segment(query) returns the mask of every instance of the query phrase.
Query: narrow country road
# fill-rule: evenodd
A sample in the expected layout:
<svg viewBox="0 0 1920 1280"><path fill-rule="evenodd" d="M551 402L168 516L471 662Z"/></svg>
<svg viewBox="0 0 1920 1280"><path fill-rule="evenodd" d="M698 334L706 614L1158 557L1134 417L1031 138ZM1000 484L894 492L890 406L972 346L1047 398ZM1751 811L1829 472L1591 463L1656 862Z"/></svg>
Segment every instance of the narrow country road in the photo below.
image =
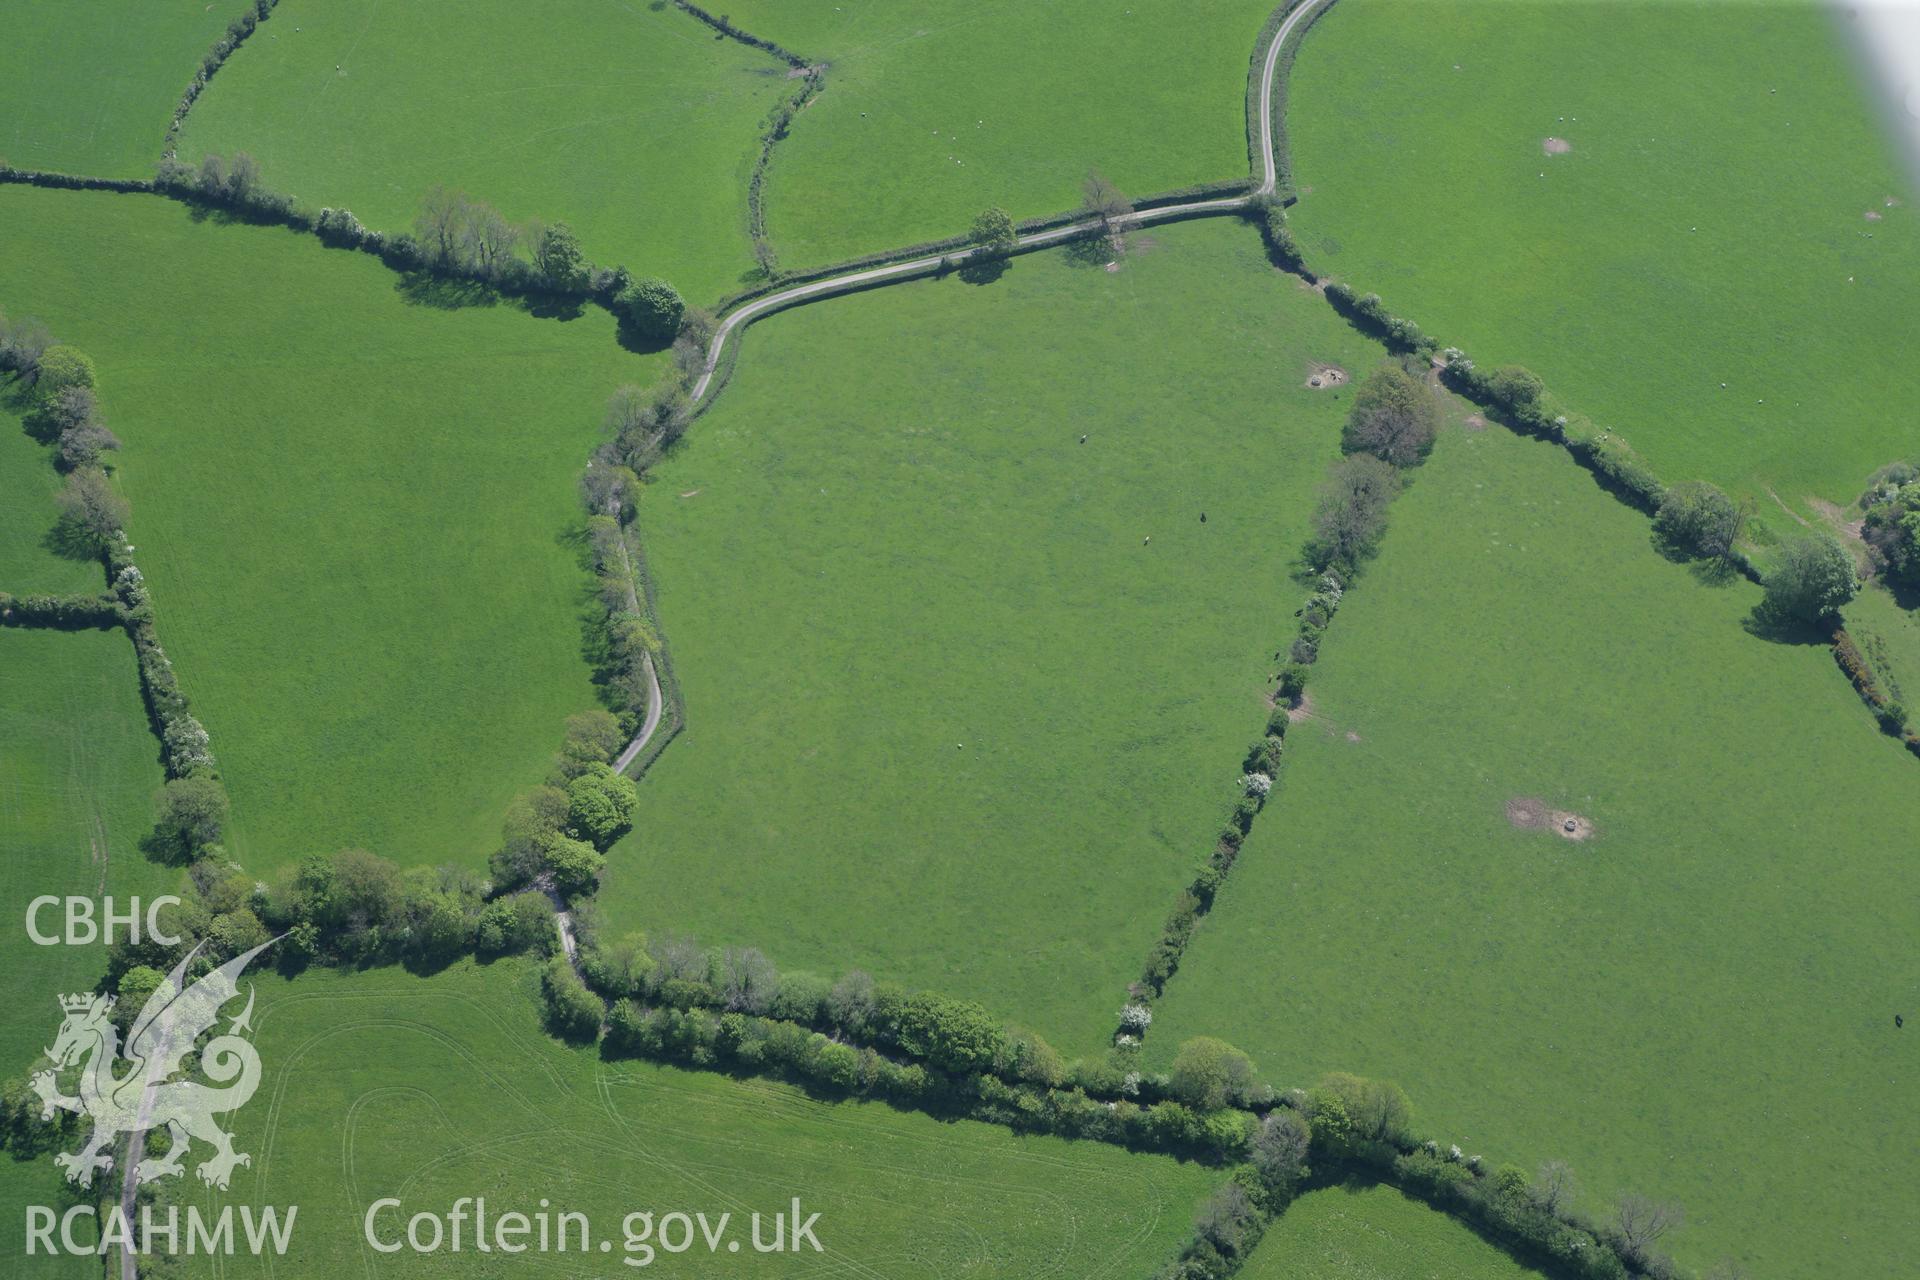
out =
<svg viewBox="0 0 1920 1280"><path fill-rule="evenodd" d="M957 267L982 252L975 249L933 254L817 280L750 300L730 311L719 324L708 349L704 367L691 392L690 403L698 406L710 389L729 337L758 318L798 303L858 289L874 283L903 280L934 272L944 263ZM1273 97L1280 57L1285 43L1311 13L1332 0L1303 0L1283 20L1266 47L1262 70L1258 126L1261 180L1247 195L1192 201L1133 213L1114 221L1119 227L1138 227L1162 221L1236 212L1276 190L1278 174L1273 138ZM614 762L615 771L623 774L651 739L662 719L662 692L650 656L644 661L650 685L648 712L641 730ZM1089 218L1016 237L1017 251L1029 251L1063 243L1100 229L1099 218Z"/></svg>
<svg viewBox="0 0 1920 1280"><path fill-rule="evenodd" d="M709 390L729 337L757 318L798 303L855 289L877 282L902 280L937 271L943 262L961 266L981 251L957 250L949 253L933 254L817 280L747 301L729 313L720 323L709 347L705 366L691 392L690 401L699 405ZM1260 183L1247 195L1195 201L1139 211L1114 220L1116 227L1139 227L1163 221L1241 211L1258 198L1272 194L1277 187L1277 161L1273 144L1273 95L1280 57L1285 43L1310 14L1333 0L1302 0L1279 25L1266 49L1262 72L1259 119ZM614 762L616 771L623 773L654 735L662 718L663 699L655 665L650 655L642 659L649 684L649 708L639 733ZM136 1205L136 1172L148 1122L149 1090L128 1140L119 1201L130 1221ZM1098 230L1100 219L1089 218L1017 237L1017 252L1046 248ZM570 913L550 884L541 886L554 904L563 950L578 972L577 952ZM118 1267L120 1280L139 1280L135 1253L122 1248Z"/></svg>
<svg viewBox="0 0 1920 1280"><path fill-rule="evenodd" d="M638 734L620 754L614 763L614 772L623 774L652 737L662 718L662 692L652 655L643 655L643 665L649 684L649 700L645 720Z"/></svg>
<svg viewBox="0 0 1920 1280"><path fill-rule="evenodd" d="M747 301L726 315L719 325L710 344L704 369L692 389L690 401L697 405L708 392L730 335L759 317L808 300L844 292L879 282L905 279L934 272L944 263L960 266L982 251L972 249L933 254L821 279ZM1272 112L1274 86L1281 53L1286 41L1308 16L1331 0L1303 0L1281 23L1267 47L1262 72L1259 119L1259 149L1262 173L1260 183L1247 195L1188 202L1136 212L1114 221L1119 227L1138 227L1161 221L1236 212L1277 189L1277 163L1273 143ZM1101 226L1099 218L1089 218L1017 237L1017 252L1045 248L1088 234Z"/></svg>

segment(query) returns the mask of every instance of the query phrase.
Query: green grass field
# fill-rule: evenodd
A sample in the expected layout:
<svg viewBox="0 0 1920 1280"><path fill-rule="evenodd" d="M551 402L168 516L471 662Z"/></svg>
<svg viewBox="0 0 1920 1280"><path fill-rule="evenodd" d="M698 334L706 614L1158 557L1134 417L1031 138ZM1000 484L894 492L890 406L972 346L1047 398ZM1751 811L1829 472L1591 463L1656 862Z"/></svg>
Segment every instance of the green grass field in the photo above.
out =
<svg viewBox="0 0 1920 1280"><path fill-rule="evenodd" d="M53 501L62 481L54 465L53 451L27 434L18 412L26 406L14 379L0 376L0 589L16 594L31 592L97 592L105 587L104 573L97 560L71 558L55 553L46 540L59 515Z"/></svg>
<svg viewBox="0 0 1920 1280"><path fill-rule="evenodd" d="M378 4L375 0L287 0L210 85L182 134L182 157L247 149L260 161L268 184L312 206L348 206L371 228L394 231L409 229L426 189L438 183L463 188L515 220L569 221L594 261L669 278L696 304L730 291L753 262L747 235L746 188L765 112L793 88L777 59L714 34L670 5L574 0L532 8L507 2Z"/></svg>
<svg viewBox="0 0 1920 1280"><path fill-rule="evenodd" d="M1296 1200L1264 1236L1242 1274L1248 1280L1521 1280L1539 1275L1476 1236L1471 1229L1387 1186L1337 1187L1310 1192Z"/></svg>
<svg viewBox="0 0 1920 1280"><path fill-rule="evenodd" d="M163 779L141 697L131 643L116 632L61 632L0 628L0 913L0 971L8 975L12 996L0 1010L0 1081L18 1079L53 1038L63 1016L56 997L94 987L105 967L104 945L38 946L25 933L26 910L34 898L113 895L124 910L128 895L148 897L171 890L178 876L147 861L137 845L152 826L152 795ZM23 1162L8 1154L0 1160L0 1255L9 1258L8 1273L38 1280L99 1274L83 1260L23 1257L22 1204L62 1205L60 1176L47 1157ZM63 932L58 907L40 915L41 932Z"/></svg>
<svg viewBox="0 0 1920 1280"><path fill-rule="evenodd" d="M872 0L741 0L726 7L734 23L828 65L826 90L802 114L776 152L769 184L769 230L785 266L815 265L964 231L981 208L1000 204L1020 219L1078 207L1087 170L1098 167L1125 190L1141 194L1248 174L1244 91L1254 41L1274 5L1270 0L1083 0L1043 6L934 0L876 5Z"/></svg>
<svg viewBox="0 0 1920 1280"><path fill-rule="evenodd" d="M1311 684L1313 717L1294 728L1287 773L1162 1004L1148 1046L1164 1060L1186 1035L1215 1033L1242 1045L1282 1085L1341 1069L1399 1080L1412 1095L1422 1130L1500 1163L1568 1159L1600 1212L1624 1189L1678 1199L1691 1219L1672 1247L1695 1266L1734 1254L1756 1275L1895 1277L1916 1266L1907 1218L1920 1132L1908 1107L1910 1036L1893 1019L1920 1006L1920 967L1907 943L1919 919L1908 867L1920 802L1920 769L1896 743L1878 733L1824 647L1775 645L1744 634L1739 622L1759 594L1746 584L1712 590L1649 550L1646 520L1601 493L1557 449L1494 430L1450 433L1395 512L1383 555L1346 601ZM1530 797L1591 820L1598 835L1582 844L1509 824L1508 801Z"/></svg>
<svg viewBox="0 0 1920 1280"><path fill-rule="evenodd" d="M1845 610L1846 625L1888 689L1890 696L1910 707L1920 704L1920 612L1901 606L1893 595L1883 589L1873 588L1862 591Z"/></svg>
<svg viewBox="0 0 1920 1280"><path fill-rule="evenodd" d="M1832 10L1813 4L1418 3L1413 0L1341 0L1306 38L1289 93L1289 123L1302 198L1293 219L1312 267L1383 295L1389 305L1483 362L1528 364L1574 407L1629 438L1669 482L1705 478L1756 501L1758 517L1778 533L1795 529L1770 492L1804 516L1812 496L1846 506L1876 467L1912 452L1911 408L1920 397L1920 365L1908 357L1920 270L1920 228L1891 147L1881 139ZM1547 137L1568 141L1570 153L1543 155Z"/></svg>
<svg viewBox="0 0 1920 1280"><path fill-rule="evenodd" d="M11 315L36 314L98 361L108 416L124 442L118 477L134 508L130 531L159 610L161 638L213 740L234 799L231 851L256 871L312 851L359 844L407 864L451 860L482 866L512 793L543 778L566 715L594 704L579 629L589 581L568 538L580 519L573 481L596 436L604 397L623 379L647 380L659 364L622 353L610 317L596 310L569 322L536 319L508 305L451 310L411 303L398 278L368 256L329 250L294 232L196 221L183 206L154 197L0 189L0 239L31 249L0 260L0 294Z"/></svg>
<svg viewBox="0 0 1920 1280"><path fill-rule="evenodd" d="M847 967L975 998L1081 1050L1098 1045L1180 885L1207 850L1231 800L1241 752L1263 724L1268 660L1300 595L1288 577L1315 486L1337 447L1343 402L1303 386L1313 359L1359 367L1374 354L1316 298L1265 266L1258 236L1235 222L1164 228L1115 274L1053 254L1021 258L991 287L950 280L906 285L772 318L747 334L732 383L645 494L640 518L690 725L643 780L635 834L614 850L603 897L617 921L763 948L781 965L824 972Z"/></svg>
<svg viewBox="0 0 1920 1280"><path fill-rule="evenodd" d="M1218 1172L1094 1144L1024 1137L974 1122L943 1123L871 1103L819 1103L784 1085L601 1059L592 1049L568 1050L540 1032L531 969L506 962L479 969L466 962L427 981L396 971L260 979L256 1021L266 1081L252 1105L235 1115L236 1145L254 1156L225 1197L204 1192L204 1203L299 1204L297 1246L269 1268L253 1258L222 1259L204 1274L289 1277L495 1275L507 1264L472 1253L378 1256L361 1241L362 1216L376 1198L400 1197L408 1212L445 1212L457 1197L485 1195L491 1213L570 1210L588 1213L596 1238L611 1237L615 1249L588 1264L578 1253L516 1258L511 1274L622 1274L621 1218L630 1211L732 1213L735 1237L749 1239L748 1214L785 1209L793 1197L821 1216L815 1230L825 1253L709 1255L655 1258L662 1274L794 1275L829 1272L906 1277L1139 1277L1173 1253Z"/></svg>
<svg viewBox="0 0 1920 1280"><path fill-rule="evenodd" d="M110 177L149 177L158 163L172 112L208 50L246 6L244 0L197 3L186 0L97 0L82 7L56 0L15 0L6 7L6 39L0 42L0 159L19 167Z"/></svg>

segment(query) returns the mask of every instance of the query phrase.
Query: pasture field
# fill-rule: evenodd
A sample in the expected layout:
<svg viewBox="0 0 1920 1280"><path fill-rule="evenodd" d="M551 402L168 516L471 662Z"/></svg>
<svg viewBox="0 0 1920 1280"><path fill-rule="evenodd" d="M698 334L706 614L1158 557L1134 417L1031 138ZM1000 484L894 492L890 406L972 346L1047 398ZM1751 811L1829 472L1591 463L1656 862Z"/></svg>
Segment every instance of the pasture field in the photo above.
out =
<svg viewBox="0 0 1920 1280"><path fill-rule="evenodd" d="M0 294L12 315L35 314L97 360L108 417L124 442L117 477L133 505L130 533L159 611L160 636L214 742L234 801L229 851L256 872L312 851L359 845L407 864L452 861L483 866L512 793L543 778L566 715L594 705L580 627L591 586L571 537L580 520L574 480L596 436L605 395L623 379L648 380L658 363L621 352L610 316L596 310L569 321L541 320L508 305L446 309L371 259L276 228L223 225L161 198L15 188L0 189L0 239L32 249L0 258Z"/></svg>
<svg viewBox="0 0 1920 1280"><path fill-rule="evenodd" d="M975 998L1077 1051L1097 1048L1174 895L1209 848L1232 800L1240 755L1265 722L1264 684L1301 592L1288 576L1324 466L1337 455L1342 394L1305 389L1312 360L1363 368L1378 355L1308 292L1266 266L1257 234L1235 221L1163 227L1115 273L1058 252L1022 257L985 288L953 278L874 291L769 319L747 333L731 386L655 475L639 514L690 726L643 779L635 833L614 849L601 896L615 922L763 949L781 966L827 973L858 965L878 977Z"/></svg>
<svg viewBox="0 0 1920 1280"><path fill-rule="evenodd" d="M1890 696L1910 707L1920 704L1920 612L1902 606L1893 594L1878 587L1864 590L1845 609L1846 625L1882 681L1886 682Z"/></svg>
<svg viewBox="0 0 1920 1280"><path fill-rule="evenodd" d="M0 931L0 953L9 974L31 974L32 986L0 1011L0 1079L16 1074L49 1039L60 1018L54 995L91 988L105 967L105 946L36 946L23 927L29 901L39 896L149 895L169 890L178 874L149 861L138 846L153 826L153 795L164 780L140 691L132 645L119 630L65 632L0 628L0 905L7 927ZM42 930L58 932L57 910L42 919Z"/></svg>
<svg viewBox="0 0 1920 1280"><path fill-rule="evenodd" d="M105 588L104 572L96 559L74 559L52 551L47 539L59 516L53 500L61 485L52 450L33 439L22 424L20 411L27 406L16 379L0 375L0 589L19 595L31 592L97 592Z"/></svg>
<svg viewBox="0 0 1920 1280"><path fill-rule="evenodd" d="M1047 5L807 0L740 0L725 7L735 24L827 65L827 88L806 108L776 150L768 185L768 229L785 267L809 267L964 231L981 208L998 204L1023 219L1078 207L1087 170L1098 168L1128 193L1143 194L1248 174L1244 97L1252 45L1275 4L1265 0L1075 0Z"/></svg>
<svg viewBox="0 0 1920 1280"><path fill-rule="evenodd" d="M173 110L212 44L247 6L247 0L194 3L189 0L98 0L80 7L60 0L15 0L6 7L6 39L0 42L0 159L18 167L119 178L149 178L158 163Z"/></svg>
<svg viewBox="0 0 1920 1280"><path fill-rule="evenodd" d="M1920 966L1909 944L1920 916L1909 867L1920 802L1915 761L1876 729L1824 646L1775 645L1743 633L1740 621L1759 593L1744 583L1712 590L1649 550L1647 521L1596 490L1558 449L1495 430L1449 433L1394 512L1382 555L1348 597L1310 685L1312 717L1294 726L1286 775L1163 1000L1147 1046L1163 1062L1185 1036L1209 1032L1240 1044L1281 1085L1340 1069L1399 1081L1412 1096L1421 1130L1498 1163L1568 1159L1599 1213L1623 1190L1678 1200L1690 1221L1665 1244L1695 1267L1731 1254L1756 1275L1892 1277L1920 1266L1909 1232L1920 1125L1901 1101L1913 1088L1908 1035L1893 1020L1920 1004ZM1509 806L1525 800L1587 819L1596 834L1579 843L1514 821Z"/></svg>
<svg viewBox="0 0 1920 1280"><path fill-rule="evenodd" d="M1528 1280L1539 1275L1475 1235L1469 1227L1385 1185L1356 1187L1338 1186L1312 1191L1298 1198L1266 1232L1242 1274L1248 1280Z"/></svg>
<svg viewBox="0 0 1920 1280"><path fill-rule="evenodd" d="M472 1253L378 1255L362 1242L362 1217L375 1199L399 1197L406 1212L444 1212L460 1196L485 1196L490 1213L574 1210L588 1214L595 1238L610 1237L614 1250L586 1264L578 1253L514 1258L512 1275L624 1274L621 1223L628 1212L731 1214L734 1238L749 1240L749 1213L785 1210L796 1195L812 1214L824 1253L708 1255L656 1256L663 1274L796 1275L828 1271L906 1277L1142 1276L1174 1252L1219 1172L1094 1144L1026 1136L972 1122L945 1123L871 1103L823 1103L783 1085L602 1058L592 1049L566 1049L539 1029L533 968L509 960L482 968L465 962L428 980L395 971L310 973L291 981L263 975L255 1014L265 1082L252 1105L235 1115L236 1146L254 1155L225 1198L206 1192L206 1203L299 1204L297 1245L284 1259L219 1259L224 1278L498 1274L504 1263Z"/></svg>
<svg viewBox="0 0 1920 1280"><path fill-rule="evenodd" d="M793 89L785 63L715 34L671 5L564 0L532 7L503 0L420 0L399 6L368 0L286 0L213 81L182 131L181 158L246 149L260 161L268 184L313 206L349 206L369 227L396 232L410 227L426 190L438 183L463 188L517 222L532 218L571 223L589 259L671 279L697 305L729 292L753 263L747 232L746 188L766 111Z"/></svg>
<svg viewBox="0 0 1920 1280"><path fill-rule="evenodd" d="M1482 362L1527 364L1575 409L1628 437L1669 483L1706 478L1755 503L1761 538L1796 529L1781 505L1813 520L1812 498L1847 506L1875 468L1912 452L1911 408L1920 398L1912 303L1920 288L1920 235L1915 206L1839 36L1838 12L1817 4L1540 3L1534 0L1340 0L1314 28L1297 61L1287 110L1301 200L1292 218L1311 267L1382 295L1390 307ZM1543 154L1547 138L1568 142L1570 152Z"/></svg>
<svg viewBox="0 0 1920 1280"><path fill-rule="evenodd" d="M14 994L0 1011L0 1080L17 1080L52 1039L62 1016L56 996L93 988L105 966L105 946L35 946L23 927L29 902L42 895L143 897L170 891L178 875L148 861L137 846L152 826L152 796L163 780L141 697L132 646L121 632L62 632L0 628L0 913L0 971L8 975ZM85 1259L24 1258L21 1204L62 1205L62 1181L47 1156L22 1160L0 1155L0 1254L9 1258L8 1274L43 1280L99 1274ZM58 910L43 914L42 930L61 931Z"/></svg>

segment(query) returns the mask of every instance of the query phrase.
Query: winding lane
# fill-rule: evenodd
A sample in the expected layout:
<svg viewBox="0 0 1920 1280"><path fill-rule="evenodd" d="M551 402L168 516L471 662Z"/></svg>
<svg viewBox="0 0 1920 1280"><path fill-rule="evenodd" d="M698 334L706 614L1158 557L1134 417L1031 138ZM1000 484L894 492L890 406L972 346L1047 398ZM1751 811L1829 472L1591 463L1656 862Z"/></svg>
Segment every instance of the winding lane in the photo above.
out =
<svg viewBox="0 0 1920 1280"><path fill-rule="evenodd" d="M827 277L746 301L727 314L719 324L709 346L704 366L690 393L690 406L700 407L710 391L729 338L754 320L793 305L883 283L902 281L962 265L985 253L978 248L929 255ZM1259 118L1260 181L1249 194L1179 203L1136 212L1112 220L1118 228L1136 228L1158 222L1241 212L1256 200L1271 195L1277 188L1278 172L1273 135L1273 97L1281 54L1288 39L1312 13L1333 0L1303 0L1283 19L1267 46L1262 67ZM651 692L645 724L614 763L615 770L623 774L652 738L662 718L662 692L650 657L646 663ZM1101 219L1091 217L1016 237L1016 253L1056 246L1100 229Z"/></svg>
<svg viewBox="0 0 1920 1280"><path fill-rule="evenodd" d="M689 401L697 407L708 393L728 341L735 332L766 314L803 302L880 283L907 279L935 272L944 264L959 267L984 252L980 249L933 254L820 279L744 302L721 320L708 349L705 365L691 392ZM1120 227L1139 227L1163 221L1238 212L1276 190L1278 173L1273 143L1273 96L1281 52L1287 40L1313 12L1332 0L1303 0L1279 25L1267 49L1263 66L1259 114L1261 182L1247 195L1188 202L1139 211L1113 221ZM1100 218L1089 218L1016 237L1015 253L1045 248L1088 234L1101 226Z"/></svg>

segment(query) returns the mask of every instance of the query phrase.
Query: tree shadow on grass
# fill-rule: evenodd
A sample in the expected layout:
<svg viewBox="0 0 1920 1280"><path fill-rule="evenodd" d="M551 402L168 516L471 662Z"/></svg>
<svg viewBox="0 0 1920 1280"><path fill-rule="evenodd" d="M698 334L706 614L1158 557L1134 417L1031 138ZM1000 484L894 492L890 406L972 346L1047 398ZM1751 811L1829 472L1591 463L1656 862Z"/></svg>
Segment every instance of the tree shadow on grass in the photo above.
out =
<svg viewBox="0 0 1920 1280"><path fill-rule="evenodd" d="M1748 634L1773 643L1788 645L1828 645L1832 643L1831 629L1821 624L1790 615L1769 607L1766 601L1761 601L1742 622L1742 627Z"/></svg>
<svg viewBox="0 0 1920 1280"><path fill-rule="evenodd" d="M1721 557L1693 561L1689 570L1691 576L1699 585L1716 588L1724 588L1744 579L1742 572L1731 560Z"/></svg>
<svg viewBox="0 0 1920 1280"><path fill-rule="evenodd" d="M62 516L41 538L42 548L60 558L82 562L98 560L101 554L99 539L80 521L69 516Z"/></svg>
<svg viewBox="0 0 1920 1280"><path fill-rule="evenodd" d="M550 319L565 323L581 318L586 313L586 303L582 299L566 295L550 294L531 296L524 300L523 307L529 315L541 319Z"/></svg>
<svg viewBox="0 0 1920 1280"><path fill-rule="evenodd" d="M395 285L395 290L407 303L444 310L498 306L501 300L499 293L490 286L470 279L441 275L426 271L409 271L401 274Z"/></svg>
<svg viewBox="0 0 1920 1280"><path fill-rule="evenodd" d="M1122 254L1105 234L1091 234L1077 237L1067 242L1063 248L1063 260L1070 266L1082 269L1104 269L1108 264L1117 260Z"/></svg>
<svg viewBox="0 0 1920 1280"><path fill-rule="evenodd" d="M1007 258L992 257L988 258L970 258L958 268L956 274L958 279L969 285L987 285L996 282L1010 270L1011 263Z"/></svg>
<svg viewBox="0 0 1920 1280"><path fill-rule="evenodd" d="M620 347L629 353L643 355L657 354L672 347L672 339L641 332L626 316L619 316L615 339Z"/></svg>

